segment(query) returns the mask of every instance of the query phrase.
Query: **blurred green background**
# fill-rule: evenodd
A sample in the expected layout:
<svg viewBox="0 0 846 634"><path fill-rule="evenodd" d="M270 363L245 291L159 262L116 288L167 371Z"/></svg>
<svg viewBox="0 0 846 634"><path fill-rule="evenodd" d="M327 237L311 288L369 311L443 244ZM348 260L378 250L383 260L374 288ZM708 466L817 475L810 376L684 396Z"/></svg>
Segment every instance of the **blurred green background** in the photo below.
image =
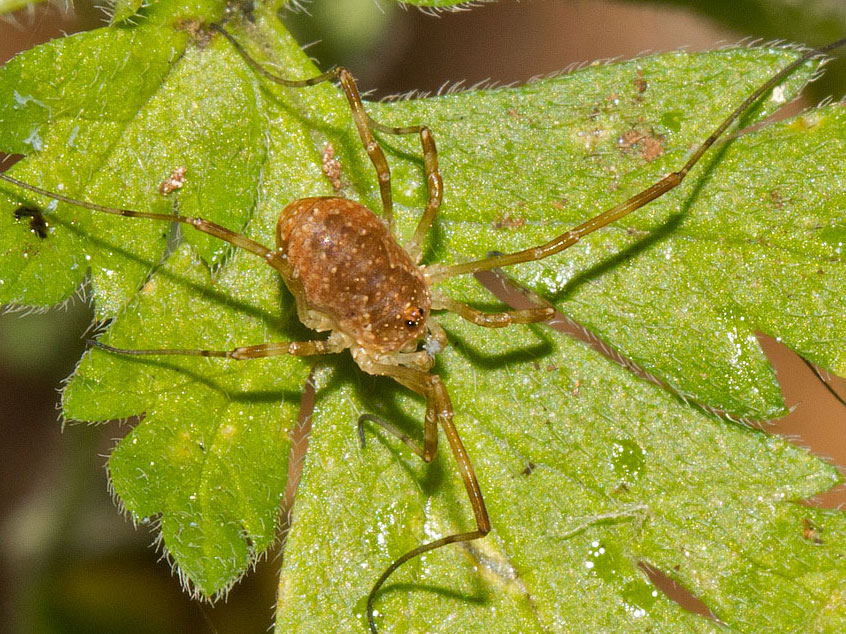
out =
<svg viewBox="0 0 846 634"><path fill-rule="evenodd" d="M49 633L123 634L216 633L260 634L271 626L277 563L271 556L230 593L228 600L213 607L192 602L151 543L154 535L146 526L135 527L118 512L109 494L103 465L110 449L133 422L92 427L58 424L58 391L82 352L91 313L82 300L61 309L33 316L18 312L0 315L0 615L0 631L12 634ZM434 18L412 8L403 10L386 0L315 0L304 4L309 13L284 11L282 17L323 68L336 63L348 66L374 99L412 91L433 92L461 81L465 87L487 79L501 83L521 82L582 62L683 48L699 50L749 39L782 40L818 45L846 35L846 2L822 0L715 0L696 2L506 0ZM846 466L846 413L793 354L769 340L764 347L775 363L794 414L770 427ZM5 59L48 38L103 25L102 11L80 3L73 12L49 3L18 12L1 23L0 54ZM811 87L803 104L792 104L793 112L831 95L839 100L846 91L846 59L830 64L825 78ZM846 502L843 488L813 502L830 508ZM838 380L837 387L846 394L846 385Z"/></svg>

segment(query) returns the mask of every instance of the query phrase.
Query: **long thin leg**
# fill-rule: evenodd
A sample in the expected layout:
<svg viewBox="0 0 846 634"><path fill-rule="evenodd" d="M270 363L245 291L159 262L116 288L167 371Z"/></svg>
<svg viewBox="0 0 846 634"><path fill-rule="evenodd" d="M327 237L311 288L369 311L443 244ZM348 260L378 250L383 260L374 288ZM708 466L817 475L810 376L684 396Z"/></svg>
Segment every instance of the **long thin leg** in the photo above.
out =
<svg viewBox="0 0 846 634"><path fill-rule="evenodd" d="M383 216L393 235L394 228L390 168L382 149L372 132L371 127L381 132L395 135L418 134L422 145L427 183L428 197L427 206L407 249L412 258L419 263L423 238L431 225L441 203L443 188L442 179L438 169L437 152L433 136L429 128L423 125L396 127L381 124L366 113L354 78L348 70L342 67L336 67L324 73L305 80L294 80L275 75L264 68L220 25L214 24L210 27L223 35L254 70L267 79L286 87L306 87L333 80L338 81L350 106L354 121L365 149L377 173L383 207Z"/></svg>
<svg viewBox="0 0 846 634"><path fill-rule="evenodd" d="M435 293L432 306L435 309L446 309L477 325L492 328L498 328L516 324L538 323L551 319L554 315L555 309L549 306L526 309L517 309L504 312L490 313L485 313L441 293Z"/></svg>
<svg viewBox="0 0 846 634"><path fill-rule="evenodd" d="M311 356L338 353L344 347L329 340L302 341L296 342L275 342L239 347L229 350L181 349L172 348L164 349L127 349L114 347L92 340L92 345L112 353L137 356L155 356L164 355L214 357L238 360L244 360L283 355L302 356Z"/></svg>
<svg viewBox="0 0 846 634"><path fill-rule="evenodd" d="M846 45L846 37L818 49L810 50L774 75L751 94L736 108L694 152L680 170L669 174L653 185L623 202L607 210L551 240L547 243L509 254L505 254L446 267L430 267L430 278L433 283L448 278L469 273L543 259L574 245L583 237L621 218L651 202L679 185L693 167L724 132L751 106L792 72L811 58Z"/></svg>
<svg viewBox="0 0 846 634"><path fill-rule="evenodd" d="M217 24L211 24L210 28L223 35L247 63L259 74L269 80L287 87L307 87L334 80L338 81L350 106L352 116L365 149L376 171L382 200L384 220L393 232L394 225L391 186L390 168L380 145L373 135L369 123L355 80L350 72L342 67L336 67L324 73L307 79L299 80L287 79L269 72L253 58L249 54L239 42L221 26Z"/></svg>
<svg viewBox="0 0 846 634"><path fill-rule="evenodd" d="M291 80L277 76L264 69L234 38L219 25L212 23L211 28L222 34L253 69L267 79L288 87L306 87L333 80L338 80L351 108L353 118L366 151L377 173L382 201L384 218L393 233L393 220L390 169L383 151L373 135L370 125L383 132L394 134L419 133L423 149L429 195L429 202L411 243L415 245L416 258L419 262L419 244L437 212L442 196L442 179L438 171L436 149L433 136L426 126L392 127L383 125L371 119L366 113L354 78L348 70L338 67L306 80ZM1 172L0 179L29 191L66 203L101 212L128 217L142 218L187 224L202 232L212 235L261 257L282 273L287 282L292 279L290 268L286 261L274 251L244 236L202 218L181 216L177 214L162 214L110 207L67 197L27 183Z"/></svg>
<svg viewBox="0 0 846 634"><path fill-rule="evenodd" d="M61 202L104 213L133 218L139 218L170 222L176 222L188 225L199 231L213 236L259 257L281 274L289 291L294 295L300 317L308 313L304 290L299 278L293 274L292 268L284 255L277 250L273 250L241 234L199 217L188 217L177 214L163 214L111 207L71 198L22 181L0 172L0 181L8 182L21 188ZM32 216L31 227L42 239L47 237L47 225L40 212L23 207L15 212L16 218Z"/></svg>
<svg viewBox="0 0 846 634"><path fill-rule="evenodd" d="M434 137L429 128L423 125L415 125L403 127L394 127L386 126L367 116L373 126L381 132L400 135L417 133L420 137L424 158L424 167L426 175L428 197L426 207L411 238L405 248L415 263L419 264L422 257L422 243L432 224L441 204L443 195L443 183L438 167L437 152Z"/></svg>
<svg viewBox="0 0 846 634"><path fill-rule="evenodd" d="M134 218L140 218L170 222L176 222L188 225L201 232L211 235L264 259L269 265L278 270L288 279L290 275L290 266L276 252L249 238L217 224L199 217L189 217L176 214L165 214L146 212L120 208L115 208L80 200L49 191L40 187L27 183L4 173L0 173L0 180L40 195L65 203L108 214Z"/></svg>
<svg viewBox="0 0 846 634"><path fill-rule="evenodd" d="M468 455L453 422L453 408L446 388L439 376L408 368L383 364L361 360L360 365L368 373L393 377L399 383L423 396L426 400L426 427L434 427L438 422L444 432L455 459L473 509L477 530L454 534L419 546L403 555L392 563L382 574L374 585L368 597L366 610L372 634L378 634L373 613L373 602L383 584L394 572L407 561L424 553L453 543L469 541L485 536L490 530L490 520L476 476ZM430 459L435 455L433 446ZM422 452L426 453L425 443Z"/></svg>

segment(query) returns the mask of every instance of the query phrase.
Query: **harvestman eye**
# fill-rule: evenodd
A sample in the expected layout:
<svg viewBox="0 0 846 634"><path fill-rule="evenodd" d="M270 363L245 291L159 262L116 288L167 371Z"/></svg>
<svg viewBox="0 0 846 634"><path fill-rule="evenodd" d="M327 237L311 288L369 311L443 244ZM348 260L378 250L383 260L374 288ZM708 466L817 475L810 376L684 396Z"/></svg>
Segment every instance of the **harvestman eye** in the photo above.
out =
<svg viewBox="0 0 846 634"><path fill-rule="evenodd" d="M416 328L424 318L424 312L422 308L418 307L408 308L404 311L405 325L409 328Z"/></svg>
<svg viewBox="0 0 846 634"><path fill-rule="evenodd" d="M446 386L438 375L431 372L435 354L448 344L445 333L431 316L431 310L448 310L477 325L494 328L547 321L555 311L549 306L487 314L452 298L435 286L452 277L543 259L566 249L587 235L631 213L676 187L706 152L740 115L807 60L846 44L846 39L809 51L771 77L736 107L680 168L634 196L545 243L520 251L449 266L421 266L422 245L439 211L443 190L434 136L428 127L419 123L399 128L383 125L368 116L351 73L340 67L307 79L287 79L268 72L221 26L214 24L208 28L228 40L249 66L265 79L288 87L301 88L337 81L346 97L357 132L377 175L382 206L381 217L359 203L342 197L307 198L291 202L279 216L274 249L202 218L119 209L69 198L0 173L0 179L32 192L94 211L127 217L185 224L258 256L279 273L295 299L300 320L314 331L330 331L327 339L292 342L271 342L225 350L165 349L129 350L94 342L101 349L121 355L183 355L245 360L280 355L311 356L340 353L348 348L358 366L366 373L388 377L422 396L427 401L422 444L406 435L387 421L367 414L357 421L363 443L363 423L372 422L407 445L425 462L432 462L438 446L438 426L444 431L473 510L476 529L449 535L420 545L398 558L375 580L366 602L370 631L375 634L374 602L385 581L405 562L423 553L455 543L481 539L490 531L491 523L474 469L453 421L454 411ZM418 135L422 149L429 200L410 240L404 245L398 244L394 231L390 168L373 130L388 135ZM40 212L23 207L14 213L18 219L30 218L30 230L47 240L47 226Z"/></svg>

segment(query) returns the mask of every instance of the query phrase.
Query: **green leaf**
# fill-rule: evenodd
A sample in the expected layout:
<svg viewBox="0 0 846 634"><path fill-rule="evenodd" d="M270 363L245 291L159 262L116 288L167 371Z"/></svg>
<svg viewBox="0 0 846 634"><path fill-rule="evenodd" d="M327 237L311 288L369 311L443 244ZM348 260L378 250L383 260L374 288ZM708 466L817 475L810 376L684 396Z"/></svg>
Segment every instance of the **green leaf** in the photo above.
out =
<svg viewBox="0 0 846 634"><path fill-rule="evenodd" d="M451 317L442 320L455 344L438 359L456 406L456 420L480 477L494 525L494 533L468 549L442 549L408 563L377 601L382 632L466 631L531 632L718 632L720 626L683 610L652 586L638 566L641 561L664 571L700 597L728 627L744 632L839 632L844 624L844 514L813 509L794 503L837 483L837 471L782 439L706 417L578 344L540 329L482 332ZM430 466L390 439L374 440L361 452L350 425L361 412L374 411L415 430L421 406L377 379L349 379L335 370L322 378L310 447L282 572L277 632L362 631L363 600L374 578L396 557L424 539L470 528L472 515L450 456L445 452ZM818 527L823 543L805 537L805 526Z"/></svg>
<svg viewBox="0 0 846 634"><path fill-rule="evenodd" d="M118 24L132 18L144 4L146 0L115 0L111 3L111 12L112 10L111 21L114 24ZM151 2L156 0L147 0Z"/></svg>
<svg viewBox="0 0 846 634"><path fill-rule="evenodd" d="M716 631L719 626L684 611L654 589L637 563L653 565L691 589L729 626L742 632L840 632L844 624L844 515L795 504L839 481L834 468L782 440L713 418L543 326L479 329L451 315L438 315L452 342L435 367L447 385L490 509L495 531L484 540L431 552L404 565L376 600L382 631L602 632ZM843 374L843 292L843 108L829 107L718 146L679 190L552 259L514 268L515 276L694 402L738 416L771 417L784 411L778 387L753 334L767 331L816 362ZM12 169L17 177L68 195L122 207L205 217L272 246L278 213L293 199L334 192L320 165L330 142L342 167L342 194L379 209L378 186L341 92L327 84L299 90L279 88L257 77L227 43L196 28L222 16L222 4L186 6L162 0L145 9L141 21L56 41L17 57L0 74L0 141L6 150L30 155ZM673 54L591 69L525 86L366 107L386 124L427 123L436 136L446 195L424 261L451 263L540 243L646 187L671 170L754 88L797 55L789 50L737 49L697 55ZM292 428L309 361L283 357L246 362L190 357L127 357L94 350L85 355L63 398L66 417L97 421L144 415L108 459L113 488L133 519L160 527L164 548L193 590L207 597L225 591L274 543ZM103 342L123 348L217 348L314 337L298 323L290 295L272 271L254 256L193 232L49 203L8 189L0 214L0 301L39 307L62 301L86 278L99 318L110 321ZM377 431L362 450L353 431L358 414L375 411L419 438L423 404L391 381L365 376L345 354L320 359L314 429L281 572L277 631L364 631L364 602L371 585L390 562L428 538L471 528L469 505L448 450L427 466L401 444ZM258 59L295 78L318 72L265 6L248 21L233 17L227 26ZM418 139L382 137L392 169L400 238L410 236L426 197ZM815 66L811 63L743 118L751 124L796 94ZM495 305L472 278L455 278L443 286L452 295L487 309ZM12 213L22 201L42 205L50 228L42 239ZM185 186L165 196L157 186L184 166Z"/></svg>
<svg viewBox="0 0 846 634"><path fill-rule="evenodd" d="M643 367L667 379L681 394L739 417L771 418L785 413L777 383L754 335L762 331L783 341L802 354L842 375L846 370L842 349L821 342L846 335L839 313L820 308L829 301L839 305L842 287L841 212L846 202L842 188L807 187L827 172L836 181L837 152L843 132L842 108L834 106L742 139L718 151L678 190L558 256L514 269L517 277ZM539 244L632 195L674 169L740 99L792 54L736 49L699 56L674 54L593 69L551 82L540 82L521 88L378 106L377 117L390 122L425 121L436 130L447 187L431 261L444 262L481 258L491 249L508 252ZM464 300L485 301L473 279L457 278L446 286ZM413 169L422 184L422 170L401 162L393 168L398 176ZM802 83L796 76L776 96L781 101ZM420 206L423 200L421 184L405 202ZM715 66L722 58L741 78ZM769 69L754 68L769 56ZM768 112L776 105L771 99L761 105ZM410 153L414 143L401 146Z"/></svg>
<svg viewBox="0 0 846 634"><path fill-rule="evenodd" d="M24 154L37 151L37 159L15 167L18 176L67 195L86 196L103 204L167 212L170 202L156 195L158 184L177 168L196 160L195 173L204 175L202 182L195 179L197 205L218 200L223 173L230 173L228 142L242 135L237 86L213 85L204 64L216 59L200 46L189 46L191 20L213 19L218 14L207 9L190 12L175 4L161 2L140 28L101 29L57 40L17 56L5 66L0 84L5 98L0 110L0 140L7 151ZM119 218L83 216L60 207L50 218L56 229L67 221L69 230L52 232L50 242L29 241L24 258L15 257L0 296L4 301L39 306L51 305L70 296L83 280L90 266L90 284L98 318L112 317L136 291L160 255L168 232L160 225L137 223L127 236L126 226ZM240 116L234 119L220 116L211 138L207 128L197 128L191 111L198 107L191 90L204 90ZM2 217L0 247L4 253L20 253L21 242L7 228L15 219L8 213ZM197 155L197 136L218 147L219 156ZM223 252L219 244L192 236L187 239L203 246L206 255ZM206 213L220 220L229 213L225 205L217 204ZM173 125L172 112L185 113L178 127ZM217 92L220 88L234 91L234 99ZM242 193L240 200L235 179L236 204L252 193ZM83 237L96 228L97 240ZM51 211L55 206L43 201L42 205ZM86 85L86 91L69 89Z"/></svg>

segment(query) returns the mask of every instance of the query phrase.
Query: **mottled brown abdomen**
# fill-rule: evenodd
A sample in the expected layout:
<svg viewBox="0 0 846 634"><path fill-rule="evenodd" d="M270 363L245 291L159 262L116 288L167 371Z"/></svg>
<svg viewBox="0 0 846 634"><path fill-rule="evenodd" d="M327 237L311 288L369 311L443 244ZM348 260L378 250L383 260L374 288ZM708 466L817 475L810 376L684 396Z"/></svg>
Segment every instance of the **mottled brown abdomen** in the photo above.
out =
<svg viewBox="0 0 846 634"><path fill-rule="evenodd" d="M382 352L396 351L425 334L431 302L428 286L419 268L396 242L380 219L367 208L349 199L327 197L302 199L291 204L281 213L277 227L277 242L303 286L308 307L328 315L336 328L351 336L359 345Z"/></svg>

